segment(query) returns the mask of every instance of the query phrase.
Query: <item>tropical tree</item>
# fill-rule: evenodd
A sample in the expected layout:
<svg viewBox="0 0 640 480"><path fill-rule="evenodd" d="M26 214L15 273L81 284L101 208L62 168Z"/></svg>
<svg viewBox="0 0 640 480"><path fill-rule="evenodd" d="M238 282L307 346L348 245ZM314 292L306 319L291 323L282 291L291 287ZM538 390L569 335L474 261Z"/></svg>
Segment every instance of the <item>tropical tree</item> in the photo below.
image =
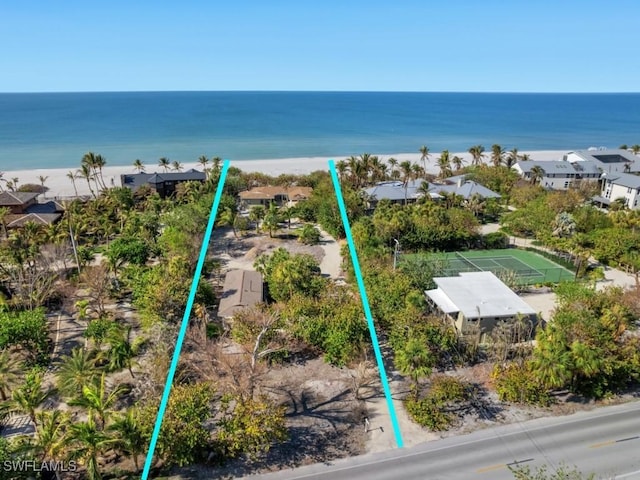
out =
<svg viewBox="0 0 640 480"><path fill-rule="evenodd" d="M60 392L67 396L72 397L81 395L84 388L95 383L99 374L99 369L97 368L94 356L88 351L82 348L74 348L69 356L65 357L60 366L57 373L57 385Z"/></svg>
<svg viewBox="0 0 640 480"><path fill-rule="evenodd" d="M440 178L446 178L452 175L451 164L450 155L448 150L444 150L441 154L437 161L438 166L440 170L439 174Z"/></svg>
<svg viewBox="0 0 640 480"><path fill-rule="evenodd" d="M69 459L81 462L84 466L86 470L88 480L102 480L99 460L100 456L116 444L116 440L111 437L105 432L98 428L90 416L88 422L75 422L69 426L65 442L69 452Z"/></svg>
<svg viewBox="0 0 640 480"><path fill-rule="evenodd" d="M207 166L209 162L209 160L205 155L201 155L198 159L198 163L202 166L204 172L206 173L207 171Z"/></svg>
<svg viewBox="0 0 640 480"><path fill-rule="evenodd" d="M71 181L74 189L75 195L77 198L78 196L77 186L75 182L75 181L78 177L78 173L77 171L75 172L69 171L66 175Z"/></svg>
<svg viewBox="0 0 640 480"><path fill-rule="evenodd" d="M81 396L69 401L69 406L78 406L86 408L88 411L90 419L95 422L99 430L103 430L105 426L107 418L112 412L112 408L123 392L123 388L119 386L109 392L107 389L105 381L105 374L103 373L100 378L99 382L90 384L83 387Z"/></svg>
<svg viewBox="0 0 640 480"><path fill-rule="evenodd" d="M182 171L183 169L182 163L176 160L172 162L172 170L178 172Z"/></svg>
<svg viewBox="0 0 640 480"><path fill-rule="evenodd" d="M396 171L396 167L398 166L398 160L393 157L391 157L387 160L390 166L390 176L393 178Z"/></svg>
<svg viewBox="0 0 640 480"><path fill-rule="evenodd" d="M9 207L0 207L0 224L2 227L4 239L8 239L7 217L11 214L11 211Z"/></svg>
<svg viewBox="0 0 640 480"><path fill-rule="evenodd" d="M413 383L412 388L413 395L417 398L419 391L419 380L424 377L430 375L435 364L435 359L427 344L426 339L410 335L408 340L402 348L397 351L395 357L395 363L400 372L410 377Z"/></svg>
<svg viewBox="0 0 640 480"><path fill-rule="evenodd" d="M135 170L139 173L144 173L145 171L145 167L141 160L140 159L136 159L133 164Z"/></svg>
<svg viewBox="0 0 640 480"><path fill-rule="evenodd" d="M18 383L21 371L20 363L13 357L7 349L3 349L0 354L0 397L2 401L7 401L11 391Z"/></svg>
<svg viewBox="0 0 640 480"><path fill-rule="evenodd" d="M470 147L468 151L470 153L472 157L472 165L475 166L480 165L481 161L484 156L484 147L481 145L477 145Z"/></svg>
<svg viewBox="0 0 640 480"><path fill-rule="evenodd" d="M640 146L639 144L635 144L630 147L631 152L635 155L638 155L640 152Z"/></svg>
<svg viewBox="0 0 640 480"><path fill-rule="evenodd" d="M407 204L408 185L410 181L414 179L414 171L412 167L412 163L406 159L399 164L403 186L405 190L405 196L404 203Z"/></svg>
<svg viewBox="0 0 640 480"><path fill-rule="evenodd" d="M139 421L137 409L134 407L113 421L108 428L108 432L112 432L114 441L113 448L133 460L136 473L139 471L139 457L145 453L148 446L148 440L145 435L142 426Z"/></svg>
<svg viewBox="0 0 640 480"><path fill-rule="evenodd" d="M339 160L336 164L336 171L337 171L340 183L342 184L343 181L346 175L349 170L349 167L345 159L342 160Z"/></svg>
<svg viewBox="0 0 640 480"><path fill-rule="evenodd" d="M261 222L265 215L265 211L264 206L261 205L257 206L253 206L249 212L249 219L255 222L256 228L256 234L260 231Z"/></svg>
<svg viewBox="0 0 640 480"><path fill-rule="evenodd" d="M530 180L533 185L539 184L542 179L543 178L545 173L541 166L536 165L531 169L530 174Z"/></svg>
<svg viewBox="0 0 640 480"><path fill-rule="evenodd" d="M12 392L12 397L14 410L26 414L35 425L37 425L36 412L41 406L46 399L50 397L53 391L47 390L43 387L43 375L39 372L30 372L27 376L22 386Z"/></svg>
<svg viewBox="0 0 640 480"><path fill-rule="evenodd" d="M60 410L53 410L49 411L42 411L37 413L36 434L36 450L42 461L47 461L59 462L64 451L66 439L65 437L66 431L69 425L69 417L67 413ZM60 479L59 471L55 470L56 479Z"/></svg>
<svg viewBox="0 0 640 480"><path fill-rule="evenodd" d="M91 194L96 199L96 194L93 189L91 185L91 180L94 179L94 175L89 165L85 163L82 163L78 172L80 178L84 178L86 181Z"/></svg>
<svg viewBox="0 0 640 480"><path fill-rule="evenodd" d="M462 158L456 155L451 159L451 163L455 166L456 171L458 171L462 169L464 162Z"/></svg>
<svg viewBox="0 0 640 480"><path fill-rule="evenodd" d="M419 150L421 155L420 159L423 164L423 167L426 172L427 169L426 164L430 155L429 150L429 149L426 145L422 145Z"/></svg>
<svg viewBox="0 0 640 480"><path fill-rule="evenodd" d="M118 371L127 368L132 378L134 378L132 367L132 361L138 352L138 344L131 341L131 335L132 327L128 325L125 329L115 328L110 330L107 334L107 342L109 345L109 349L107 353L108 367L110 371Z"/></svg>
<svg viewBox="0 0 640 480"><path fill-rule="evenodd" d="M238 237L235 227L236 213L231 207L227 207L219 214L218 225L228 226L232 228L233 234L235 238L239 238Z"/></svg>
<svg viewBox="0 0 640 480"><path fill-rule="evenodd" d="M273 232L278 229L278 227L280 220L280 213L278 207L275 203L270 203L269 207L264 216L263 225L268 229L270 237L273 237Z"/></svg>
<svg viewBox="0 0 640 480"><path fill-rule="evenodd" d="M502 146L498 144L493 144L492 147L491 160L494 166L498 166L501 165L504 159L504 154L505 154L504 150Z"/></svg>
<svg viewBox="0 0 640 480"><path fill-rule="evenodd" d="M44 192L45 188L45 183L48 179L50 177L41 175L38 178L41 186Z"/></svg>
<svg viewBox="0 0 640 480"><path fill-rule="evenodd" d="M164 169L164 172L167 172L169 169L171 165L171 163L169 159L165 157L161 157L159 160L159 167Z"/></svg>
<svg viewBox="0 0 640 480"><path fill-rule="evenodd" d="M518 162L519 157L518 150L517 148L514 148L508 152L506 159L506 163L505 163L508 168L510 168Z"/></svg>

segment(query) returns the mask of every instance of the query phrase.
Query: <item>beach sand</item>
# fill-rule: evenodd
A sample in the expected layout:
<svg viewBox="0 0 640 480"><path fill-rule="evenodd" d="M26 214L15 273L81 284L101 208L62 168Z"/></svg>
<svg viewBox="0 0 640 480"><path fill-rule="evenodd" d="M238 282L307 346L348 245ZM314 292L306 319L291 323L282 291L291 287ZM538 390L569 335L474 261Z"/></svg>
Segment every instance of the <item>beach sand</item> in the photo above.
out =
<svg viewBox="0 0 640 480"><path fill-rule="evenodd" d="M283 173L292 174L305 174L318 170L328 170L328 163L329 157L305 157L299 158L231 161L231 166L237 167L246 172L260 172L276 176ZM43 197L47 199L72 197L76 195L73 184L66 174L76 169L49 169L15 170L4 172L3 179L8 180L19 178L18 187L27 183L40 184L39 176L46 177L45 186L50 188ZM120 175L137 173L133 166L106 166L103 170L103 176L107 186L121 186ZM563 155L569 150L546 150L542 151L522 151L518 154L528 154L531 160L547 161L552 160L561 160ZM400 162L407 160L421 164L420 153L403 153L392 155L378 155L380 159L386 162L391 157L395 158ZM427 162L427 173L437 174L439 170L436 162L441 152L432 152ZM90 193L86 180L79 178L75 182L78 195L86 195ZM450 157L457 155L461 157L468 166L471 162L471 155L467 152L452 153ZM156 165L146 165L146 173L163 173L162 169ZM201 170L201 165L195 162L183 163L184 171L193 168ZM484 162L489 162L491 152L485 152ZM333 157L336 162L345 157Z"/></svg>

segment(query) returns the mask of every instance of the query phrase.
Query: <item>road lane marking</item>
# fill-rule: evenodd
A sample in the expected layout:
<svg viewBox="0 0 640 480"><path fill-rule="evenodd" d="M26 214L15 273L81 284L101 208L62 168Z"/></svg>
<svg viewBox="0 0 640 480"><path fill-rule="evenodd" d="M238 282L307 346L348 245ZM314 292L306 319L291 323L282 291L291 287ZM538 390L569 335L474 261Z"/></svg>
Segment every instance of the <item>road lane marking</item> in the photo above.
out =
<svg viewBox="0 0 640 480"><path fill-rule="evenodd" d="M505 464L498 464L490 466L481 468L476 470L476 473L484 473L488 472L493 471L507 467L507 465Z"/></svg>
<svg viewBox="0 0 640 480"><path fill-rule="evenodd" d="M609 441L608 441L591 445L588 447L593 449L597 448L601 448L601 447L614 445L617 442L613 440Z"/></svg>

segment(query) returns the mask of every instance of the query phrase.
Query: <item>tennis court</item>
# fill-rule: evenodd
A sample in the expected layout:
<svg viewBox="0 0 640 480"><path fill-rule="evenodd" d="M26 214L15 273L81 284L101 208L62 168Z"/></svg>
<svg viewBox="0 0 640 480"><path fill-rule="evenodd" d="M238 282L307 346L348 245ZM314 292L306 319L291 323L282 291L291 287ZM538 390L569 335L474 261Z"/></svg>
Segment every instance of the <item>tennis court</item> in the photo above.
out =
<svg viewBox="0 0 640 480"><path fill-rule="evenodd" d="M512 272L517 278L518 283L527 284L545 283L549 282L556 283L574 279L574 273L569 270L534 252L515 249L501 249L497 250L482 250L459 252L424 254L412 254L432 259L438 263L439 276L454 276L461 272L490 271L499 276Z"/></svg>

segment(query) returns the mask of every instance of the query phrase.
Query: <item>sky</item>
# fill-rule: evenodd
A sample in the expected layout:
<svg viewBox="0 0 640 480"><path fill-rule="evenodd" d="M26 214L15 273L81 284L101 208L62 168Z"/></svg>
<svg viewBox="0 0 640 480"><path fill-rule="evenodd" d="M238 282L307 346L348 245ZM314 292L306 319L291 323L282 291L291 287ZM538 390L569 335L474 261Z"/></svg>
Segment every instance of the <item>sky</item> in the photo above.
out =
<svg viewBox="0 0 640 480"><path fill-rule="evenodd" d="M365 0L234 0L226 3L218 0L151 1L147 0L4 0L0 1L0 92L240 90L553 92L640 92L640 63L636 60L640 42L640 1L636 0Z"/></svg>

